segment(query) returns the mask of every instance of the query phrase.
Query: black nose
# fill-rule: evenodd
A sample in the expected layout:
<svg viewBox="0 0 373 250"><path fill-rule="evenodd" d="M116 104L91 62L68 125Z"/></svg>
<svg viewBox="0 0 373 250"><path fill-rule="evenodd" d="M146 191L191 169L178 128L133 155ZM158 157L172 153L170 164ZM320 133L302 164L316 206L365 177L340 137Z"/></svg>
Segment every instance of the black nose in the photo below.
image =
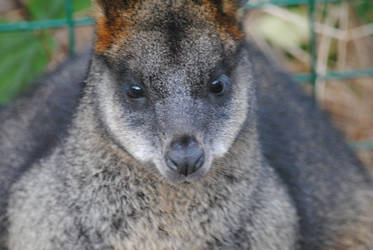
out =
<svg viewBox="0 0 373 250"><path fill-rule="evenodd" d="M171 143L168 151L165 156L167 164L171 169L185 176L190 175L202 166L204 162L204 152L201 145L194 139L189 136L184 136L179 138Z"/></svg>

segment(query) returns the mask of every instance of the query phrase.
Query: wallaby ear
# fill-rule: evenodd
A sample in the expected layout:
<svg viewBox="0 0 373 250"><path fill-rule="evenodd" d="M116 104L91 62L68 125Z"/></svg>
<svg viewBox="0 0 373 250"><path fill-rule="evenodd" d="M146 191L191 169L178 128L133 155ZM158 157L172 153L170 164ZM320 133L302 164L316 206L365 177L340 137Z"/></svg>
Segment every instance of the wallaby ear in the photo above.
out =
<svg viewBox="0 0 373 250"><path fill-rule="evenodd" d="M140 4L142 0L93 0L94 14L95 19L96 23L96 30L97 34L95 48L97 53L105 54L110 46L114 43L114 41L125 37L128 32L129 28L133 23L132 15L134 15L134 10L136 6Z"/></svg>
<svg viewBox="0 0 373 250"><path fill-rule="evenodd" d="M155 15L153 9L149 8L140 8L146 4L153 3L165 8L169 8L170 4L178 5L178 3L190 3L190 10L194 10L208 20L216 24L219 29L232 35L235 40L241 39L244 36L238 26L241 19L238 14L241 6L241 0L155 0L93 0L94 6L94 14L96 22L96 41L95 48L97 53L102 54L108 54L115 44L125 41L130 34L134 32L134 25L139 22L139 11L143 14Z"/></svg>
<svg viewBox="0 0 373 250"><path fill-rule="evenodd" d="M248 0L211 0L211 1L216 3L214 4L227 4L232 3L236 5L236 7L241 7L246 4L247 1L248 3Z"/></svg>
<svg viewBox="0 0 373 250"><path fill-rule="evenodd" d="M236 4L237 4L241 7L242 7L249 1L247 0L235 0Z"/></svg>
<svg viewBox="0 0 373 250"><path fill-rule="evenodd" d="M119 13L126 9L129 9L141 0L93 0L93 3L95 7L95 15L98 16L96 15L104 16L108 18L114 17L119 15Z"/></svg>
<svg viewBox="0 0 373 250"><path fill-rule="evenodd" d="M229 17L233 17L240 23L243 16L243 12L241 7L242 7L246 4L248 0L208 0L212 3L218 8L219 12L224 14Z"/></svg>
<svg viewBox="0 0 373 250"><path fill-rule="evenodd" d="M240 24L243 19L245 15L244 7L249 0L235 0L236 6L240 7L236 10L236 15L235 13L236 21L237 19Z"/></svg>
<svg viewBox="0 0 373 250"><path fill-rule="evenodd" d="M243 18L243 13L242 8L248 0L208 0L217 11L216 14L216 22L220 22L222 27L231 34L232 34L235 39L239 40L243 37L243 33L241 29L241 22ZM207 0L199 0L205 2Z"/></svg>
<svg viewBox="0 0 373 250"><path fill-rule="evenodd" d="M140 3L144 0L93 0L94 5L98 7L98 11L99 11L107 17L111 17L127 9L135 8L133 7ZM198 2L208 2L212 3L218 7L220 11L224 13L231 14L236 11L245 4L249 0L206 0L208 1L202 0L195 0Z"/></svg>

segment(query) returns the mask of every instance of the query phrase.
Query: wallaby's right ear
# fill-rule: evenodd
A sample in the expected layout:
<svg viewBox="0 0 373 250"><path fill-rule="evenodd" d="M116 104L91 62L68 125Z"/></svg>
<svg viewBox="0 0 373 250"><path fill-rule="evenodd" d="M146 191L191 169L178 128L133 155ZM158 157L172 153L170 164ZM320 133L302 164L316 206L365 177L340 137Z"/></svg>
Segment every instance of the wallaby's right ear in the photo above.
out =
<svg viewBox="0 0 373 250"><path fill-rule="evenodd" d="M96 30L97 34L95 48L96 52L100 54L107 54L109 50L115 43L116 40L121 40L125 38L128 34L131 25L133 25L133 15L135 15L135 10L142 0L93 0L94 11L94 15L96 23Z"/></svg>
<svg viewBox="0 0 373 250"><path fill-rule="evenodd" d="M124 10L133 8L135 4L139 2L138 0L93 0L95 7L96 5L96 10L94 11L97 11L102 12L98 14L104 15L108 18L119 15Z"/></svg>

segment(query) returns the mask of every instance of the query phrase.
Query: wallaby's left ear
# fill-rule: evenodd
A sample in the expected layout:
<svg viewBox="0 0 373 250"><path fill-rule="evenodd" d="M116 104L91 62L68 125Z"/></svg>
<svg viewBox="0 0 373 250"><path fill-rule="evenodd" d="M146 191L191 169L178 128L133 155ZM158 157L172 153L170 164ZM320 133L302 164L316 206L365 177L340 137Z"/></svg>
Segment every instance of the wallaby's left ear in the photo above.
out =
<svg viewBox="0 0 373 250"><path fill-rule="evenodd" d="M225 15L230 17L234 17L239 24L241 22L244 15L243 14L243 7L247 2L249 0L208 0L216 6L219 12L225 14Z"/></svg>
<svg viewBox="0 0 373 250"><path fill-rule="evenodd" d="M245 4L250 0L233 0L234 4L235 2L236 9L235 13L235 17L238 22L241 22L244 16L244 8Z"/></svg>
<svg viewBox="0 0 373 250"><path fill-rule="evenodd" d="M93 0L94 8L94 14L96 22L96 30L97 34L95 46L96 52L100 54L107 54L116 43L123 42L135 29L133 28L137 22L139 17L138 12L154 14L152 9L140 8L147 3L152 3L157 4L164 8L168 8L164 2L168 3L168 1L160 0ZM215 25L221 31L222 37L227 37L227 34L236 40L240 40L244 36L239 27L242 18L239 9L246 1L240 0L169 0L176 5L179 2L185 2L190 4L190 8L196 10L196 13L201 15L201 18L205 18Z"/></svg>
<svg viewBox="0 0 373 250"><path fill-rule="evenodd" d="M243 33L241 29L241 23L244 17L242 8L248 0L207 0L209 2L216 8L216 21L220 23L222 27L232 35L236 40L240 40L243 36ZM206 2L206 0L201 0L199 1Z"/></svg>
<svg viewBox="0 0 373 250"><path fill-rule="evenodd" d="M235 16L238 21L238 22L242 23L241 22L245 15L244 7L249 0L235 0L236 6L238 6L238 10L237 8Z"/></svg>

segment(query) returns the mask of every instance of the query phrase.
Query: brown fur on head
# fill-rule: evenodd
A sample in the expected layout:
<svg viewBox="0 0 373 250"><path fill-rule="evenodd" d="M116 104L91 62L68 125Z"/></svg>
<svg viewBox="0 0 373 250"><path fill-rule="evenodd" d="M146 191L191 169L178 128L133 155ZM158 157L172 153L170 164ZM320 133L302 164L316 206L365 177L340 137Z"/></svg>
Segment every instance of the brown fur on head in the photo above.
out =
<svg viewBox="0 0 373 250"><path fill-rule="evenodd" d="M234 1L222 0L137 0L128 1L122 0L97 0L95 3L95 16L97 27L97 34L95 50L99 54L109 54L113 48L121 46L130 38L131 34L137 30L144 28L144 26L153 21L164 13L170 11L178 11L182 8L189 15L193 15L196 20L204 21L218 30L222 40L232 39L235 40L240 40L243 36L238 26L235 16L238 6Z"/></svg>

